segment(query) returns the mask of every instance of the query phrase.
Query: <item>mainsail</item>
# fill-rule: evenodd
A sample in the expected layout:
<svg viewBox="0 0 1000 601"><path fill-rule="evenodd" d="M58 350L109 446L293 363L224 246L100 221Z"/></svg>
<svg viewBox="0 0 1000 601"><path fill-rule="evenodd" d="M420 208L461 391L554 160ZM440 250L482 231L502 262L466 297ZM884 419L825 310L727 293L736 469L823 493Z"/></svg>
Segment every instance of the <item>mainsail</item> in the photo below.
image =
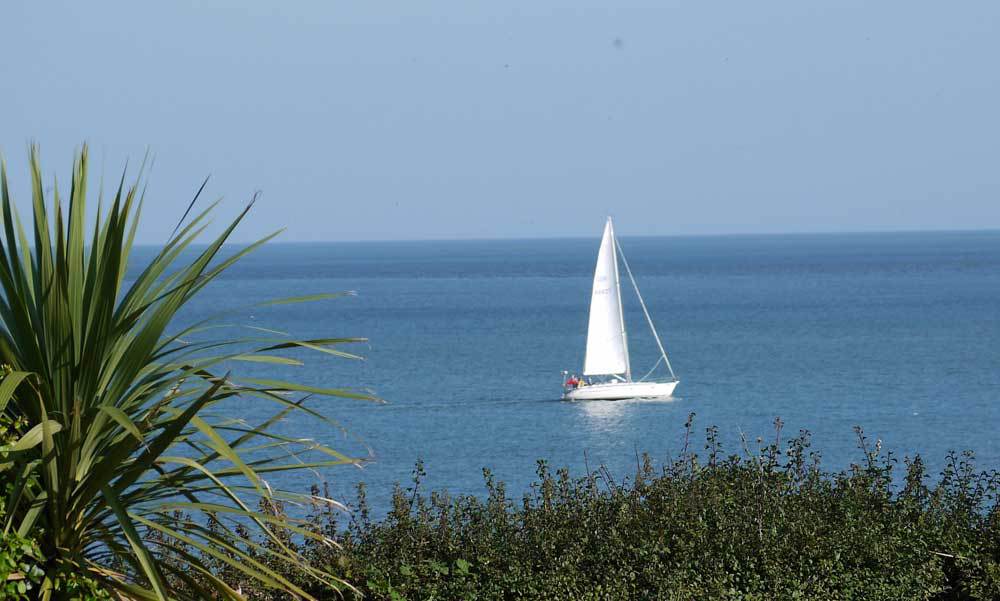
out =
<svg viewBox="0 0 1000 601"><path fill-rule="evenodd" d="M626 379L630 379L629 356L622 310L617 259L617 253L612 222L610 217L606 224L597 260L593 284L584 370L584 375L597 375L626 374Z"/></svg>

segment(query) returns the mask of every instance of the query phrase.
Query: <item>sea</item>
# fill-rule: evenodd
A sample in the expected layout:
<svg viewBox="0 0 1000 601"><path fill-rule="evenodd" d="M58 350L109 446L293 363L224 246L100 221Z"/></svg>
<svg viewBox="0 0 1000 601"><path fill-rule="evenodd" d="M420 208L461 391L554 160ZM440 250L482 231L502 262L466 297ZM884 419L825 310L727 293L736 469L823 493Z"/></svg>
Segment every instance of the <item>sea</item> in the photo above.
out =
<svg viewBox="0 0 1000 601"><path fill-rule="evenodd" d="M775 419L782 420L782 441L806 429L826 469L839 470L864 459L854 428L860 425L869 441L901 460L920 454L933 472L940 470L949 451L972 451L981 469L1000 469L1000 231L620 238L621 244L680 381L672 400L561 402L563 371L581 371L598 239L555 239L269 244L250 254L192 300L181 322L229 311L217 321L237 335L265 335L260 327L298 337L364 337L368 341L341 347L364 357L360 361L316 353L298 353L302 367L240 362L235 375L288 379L312 386L370 391L383 402L317 397L309 405L337 422L338 426L298 413L277 426L285 435L313 438L365 462L361 465L269 476L271 486L302 490L325 482L334 497L352 503L358 482L365 482L374 516L387 512L394 484L408 487L417 460L424 464L423 489L484 495L483 468L489 469L515 499L531 487L539 459L579 476L602 465L617 478L631 477L643 452L659 463L675 460L684 449L685 423L694 415L691 449L703 448L706 428L715 426L726 453L745 453L776 440ZM625 281L623 291L633 371L638 377L655 364L659 354L636 298ZM247 399L226 408L238 418L259 422L276 408L263 400ZM311 303L259 306L269 299L342 291L355 294ZM139 248L139 262L151 249Z"/></svg>

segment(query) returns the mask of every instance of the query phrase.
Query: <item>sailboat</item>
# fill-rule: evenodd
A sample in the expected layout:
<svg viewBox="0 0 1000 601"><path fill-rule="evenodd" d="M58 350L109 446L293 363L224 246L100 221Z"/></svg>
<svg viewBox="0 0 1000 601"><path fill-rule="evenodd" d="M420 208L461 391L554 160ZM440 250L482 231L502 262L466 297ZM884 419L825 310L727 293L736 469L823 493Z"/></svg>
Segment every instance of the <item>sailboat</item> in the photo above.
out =
<svg viewBox="0 0 1000 601"><path fill-rule="evenodd" d="M598 255L593 282L583 377L571 376L565 381L563 400L617 400L637 398L669 398L679 382L675 374L616 237L610 216L606 222ZM623 311L618 263L620 257L633 286L660 353L660 358L643 378L633 380ZM657 381L648 379L661 362L665 364L670 378Z"/></svg>

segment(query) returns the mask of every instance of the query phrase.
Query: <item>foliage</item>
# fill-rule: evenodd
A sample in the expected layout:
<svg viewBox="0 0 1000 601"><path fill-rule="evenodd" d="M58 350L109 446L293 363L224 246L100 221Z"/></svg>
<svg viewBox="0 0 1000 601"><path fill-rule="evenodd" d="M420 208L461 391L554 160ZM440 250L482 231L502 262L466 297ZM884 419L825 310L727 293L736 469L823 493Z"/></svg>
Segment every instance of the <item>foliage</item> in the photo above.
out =
<svg viewBox="0 0 1000 601"><path fill-rule="evenodd" d="M297 365L300 361L285 354L304 348L352 358L335 347L357 339L337 338L299 340L256 327L252 337L221 336L211 319L181 328L172 326L178 313L198 292L266 238L224 257L223 246L250 206L203 248L191 246L203 231L214 204L179 227L135 278L125 278L142 203L142 177L126 186L124 174L109 204L99 199L96 220L87 226L87 151L85 147L74 162L68 203L63 204L57 184L48 202L36 150L31 150L32 227L29 234L22 226L9 192L6 167L0 168L0 361L5 365L0 386L0 411L11 426L12 441L1 448L0 478L5 512L0 523L6 549L23 549L22 555L3 555L10 566L27 556L38 560L40 596L94 596L100 592L130 599L239 598L238 590L247 583L309 598L299 583L319 583L331 589L343 586L333 574L310 564L289 541L292 533L329 544L328 540L303 528L302 521L257 510L257 505L286 501L333 504L332 500L272 488L264 478L272 473L358 462L315 441L281 436L272 427L291 412L329 421L306 404L309 394L369 398L342 390L313 388L285 382L236 377L223 370L239 361ZM256 425L223 416L235 399L274 407L273 415ZM240 528L262 542L250 548L239 546ZM226 580L215 575L219 564L233 570ZM268 567L272 561L285 566L280 573ZM276 301L301 302L333 295Z"/></svg>
<svg viewBox="0 0 1000 601"><path fill-rule="evenodd" d="M30 599L29 595L37 590L41 580L42 572L40 565L41 553L36 542L11 532L0 532L0 599ZM23 428L23 424L16 423L8 416L0 414L0 449L18 440L17 431ZM2 498L0 498L0 518L4 517L4 507ZM6 459L6 453L0 451L0 461Z"/></svg>
<svg viewBox="0 0 1000 601"><path fill-rule="evenodd" d="M19 536L15 533L0 533L0 599L28 599L30 593L38 589L43 574L40 564L41 553L37 543Z"/></svg>
<svg viewBox="0 0 1000 601"><path fill-rule="evenodd" d="M304 552L320 565L332 565L361 588L367 599L401 600L632 599L1000 599L1000 526L997 499L1000 480L996 472L976 472L970 455L950 455L941 476L931 485L920 457L905 461L900 474L897 459L857 432L863 460L843 472L824 472L805 432L783 443L780 420L771 443L746 444L739 454L724 456L715 428L708 428L704 451L697 454L686 447L678 460L658 468L647 457L637 458L636 475L628 482L618 481L604 468L578 479L539 461L537 482L518 503L509 497L504 485L485 470L486 499L422 492L423 467L418 463L411 488L397 487L392 510L383 521L370 521L363 486L351 524L339 531L335 514L321 509L312 516L313 529L339 538L341 549L306 544Z"/></svg>

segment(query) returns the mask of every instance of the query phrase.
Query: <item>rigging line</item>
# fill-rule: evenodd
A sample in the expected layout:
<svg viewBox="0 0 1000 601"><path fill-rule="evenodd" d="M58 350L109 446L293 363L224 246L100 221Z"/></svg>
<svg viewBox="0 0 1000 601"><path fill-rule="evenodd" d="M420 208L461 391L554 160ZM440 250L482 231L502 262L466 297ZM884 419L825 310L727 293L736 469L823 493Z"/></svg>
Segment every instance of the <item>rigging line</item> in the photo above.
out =
<svg viewBox="0 0 1000 601"><path fill-rule="evenodd" d="M663 360L663 356L661 356L654 365L638 382L642 382L646 380L653 372Z"/></svg>
<svg viewBox="0 0 1000 601"><path fill-rule="evenodd" d="M673 380L678 380L673 370L663 346L642 297L623 251L616 237L615 242L618 249L618 253L621 258L631 282L639 300L640 304L654 337L663 359Z"/></svg>

